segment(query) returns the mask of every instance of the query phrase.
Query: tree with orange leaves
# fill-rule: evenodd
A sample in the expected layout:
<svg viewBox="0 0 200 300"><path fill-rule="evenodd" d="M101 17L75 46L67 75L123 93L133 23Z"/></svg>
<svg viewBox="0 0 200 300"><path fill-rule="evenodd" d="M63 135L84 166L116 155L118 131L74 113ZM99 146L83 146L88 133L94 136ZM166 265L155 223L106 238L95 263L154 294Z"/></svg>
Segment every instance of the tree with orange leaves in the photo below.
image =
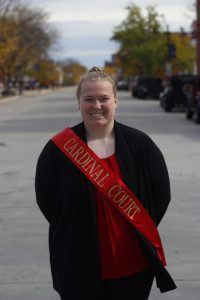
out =
<svg viewBox="0 0 200 300"><path fill-rule="evenodd" d="M9 81L14 80L21 83L24 75L28 67L35 64L40 60L48 57L48 50L55 41L58 35L58 33L47 25L47 20L48 14L40 9L28 7L27 5L22 4L17 0L0 0L0 68L4 78L4 82L8 93L9 93Z"/></svg>

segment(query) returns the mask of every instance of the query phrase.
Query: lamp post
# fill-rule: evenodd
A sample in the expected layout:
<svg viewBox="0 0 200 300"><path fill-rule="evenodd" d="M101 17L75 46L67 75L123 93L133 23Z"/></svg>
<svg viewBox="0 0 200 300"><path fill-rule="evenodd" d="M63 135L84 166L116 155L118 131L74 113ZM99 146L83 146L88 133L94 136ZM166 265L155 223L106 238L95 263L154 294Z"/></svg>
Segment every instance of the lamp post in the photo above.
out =
<svg viewBox="0 0 200 300"><path fill-rule="evenodd" d="M170 37L170 32L169 25L167 25L166 36L167 45L165 46L167 46L167 50L166 59L165 68L166 74L168 78L171 77L172 73L172 65L170 61L169 54Z"/></svg>
<svg viewBox="0 0 200 300"><path fill-rule="evenodd" d="M167 53L166 70L166 75L169 77L171 77L172 73L172 60L176 58L176 48L175 44L171 41L171 35L169 27L169 25L167 25L166 35L167 43Z"/></svg>

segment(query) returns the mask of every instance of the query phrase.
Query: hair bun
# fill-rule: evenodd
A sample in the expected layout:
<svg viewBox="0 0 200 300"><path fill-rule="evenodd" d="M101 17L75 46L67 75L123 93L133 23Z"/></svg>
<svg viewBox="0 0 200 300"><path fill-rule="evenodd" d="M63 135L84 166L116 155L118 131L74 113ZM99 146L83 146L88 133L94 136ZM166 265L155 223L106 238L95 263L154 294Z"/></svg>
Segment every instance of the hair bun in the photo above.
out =
<svg viewBox="0 0 200 300"><path fill-rule="evenodd" d="M88 72L88 73L95 72L102 72L102 69L99 67L95 66L91 68Z"/></svg>

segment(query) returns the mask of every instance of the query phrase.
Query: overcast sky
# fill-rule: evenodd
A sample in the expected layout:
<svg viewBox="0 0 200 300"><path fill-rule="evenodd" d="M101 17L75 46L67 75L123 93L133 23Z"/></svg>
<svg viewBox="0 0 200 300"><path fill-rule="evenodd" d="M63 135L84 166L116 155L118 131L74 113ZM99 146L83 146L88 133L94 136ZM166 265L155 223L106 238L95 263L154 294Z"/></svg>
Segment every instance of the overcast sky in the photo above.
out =
<svg viewBox="0 0 200 300"><path fill-rule="evenodd" d="M92 0L23 0L34 7L42 7L45 11L49 12L49 19L58 29L60 33L60 39L55 51L50 52L53 58L59 60L68 58L72 58L77 60L85 66L90 67L94 65L103 66L106 59L108 62L111 58L111 55L116 52L118 45L114 42L110 41L114 27L120 24L126 18L127 14L126 6L131 3L134 3L140 7L143 8L151 4L156 4L156 10L164 15L165 19L171 30L175 30L179 31L181 26L187 31L188 31L193 18L192 14L189 9L190 5L195 0L156 0L153 2L149 0L137 0L133 1L119 0L102 0L98 1ZM187 16L189 13L190 17Z"/></svg>

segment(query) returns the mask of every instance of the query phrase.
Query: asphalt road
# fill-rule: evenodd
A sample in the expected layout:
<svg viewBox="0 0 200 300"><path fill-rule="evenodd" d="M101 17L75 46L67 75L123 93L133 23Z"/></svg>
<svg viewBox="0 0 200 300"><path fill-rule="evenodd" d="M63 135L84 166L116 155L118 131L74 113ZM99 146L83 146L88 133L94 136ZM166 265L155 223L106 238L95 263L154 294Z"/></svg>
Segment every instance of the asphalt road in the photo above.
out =
<svg viewBox="0 0 200 300"><path fill-rule="evenodd" d="M19 98L4 102L0 101L0 300L59 300L58 295L53 291L49 266L48 241L48 225L41 214L35 202L34 187L34 179L36 162L39 154L47 140L55 133L67 126L71 126L81 120L75 98L75 88L69 88L64 91ZM164 300L200 300L200 186L200 127L192 122L187 120L182 112L177 111L167 115L160 107L158 101L132 99L129 92L119 92L119 105L116 119L144 131L152 137L164 154L169 171L172 191L172 200L167 213L159 227L165 250L168 264L168 269L177 283L178 289L174 291L163 294L154 286L149 300L159 299Z"/></svg>

